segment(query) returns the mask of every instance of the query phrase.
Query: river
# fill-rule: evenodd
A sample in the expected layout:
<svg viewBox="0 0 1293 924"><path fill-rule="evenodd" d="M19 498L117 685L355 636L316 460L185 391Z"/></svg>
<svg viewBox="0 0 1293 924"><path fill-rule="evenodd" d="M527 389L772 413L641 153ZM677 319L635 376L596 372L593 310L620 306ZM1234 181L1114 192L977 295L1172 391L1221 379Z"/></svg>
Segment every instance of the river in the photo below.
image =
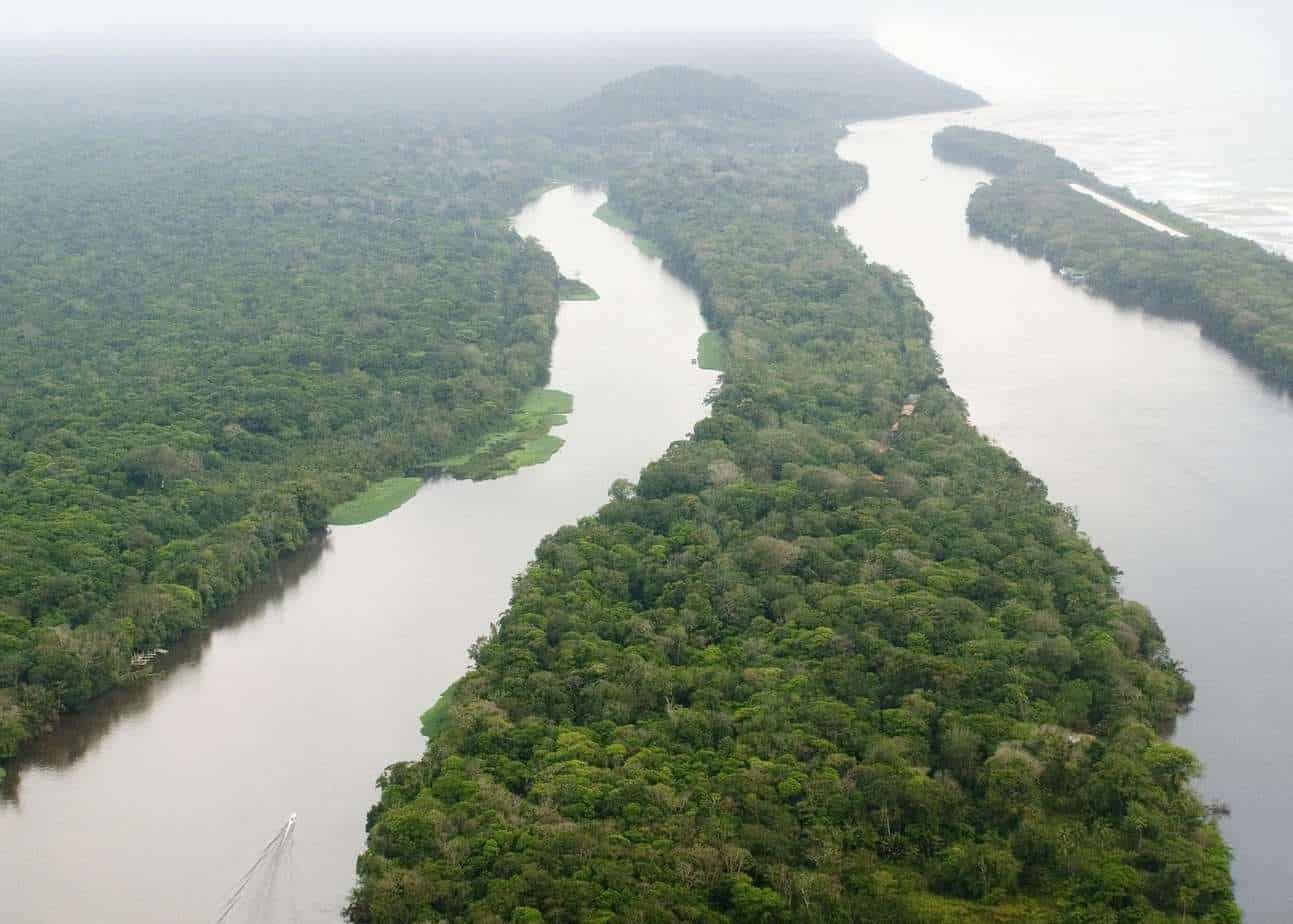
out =
<svg viewBox="0 0 1293 924"><path fill-rule="evenodd" d="M1151 607L1198 690L1193 710L1178 723L1176 741L1194 751L1207 766L1200 792L1232 807L1222 829L1234 851L1238 898L1250 924L1293 921L1286 843L1293 826L1293 790L1286 784L1293 753L1287 718L1293 711L1293 559L1287 547L1293 500L1288 481L1293 450L1293 399L1267 385L1225 351L1202 338L1196 326L1118 307L1060 280L1045 263L969 234L963 215L971 190L988 176L979 170L940 163L929 152L933 132L962 118L943 114L856 125L838 147L839 156L868 166L871 186L836 220L870 258L905 272L934 316L934 340L951 386L968 401L973 422L1048 484L1052 499L1076 507L1084 529L1123 572L1122 591Z"/></svg>
<svg viewBox="0 0 1293 924"><path fill-rule="evenodd" d="M614 478L632 478L707 413L704 400L718 378L693 364L703 327L698 298L621 232L592 217L604 195L564 186L528 205L514 222L519 233L539 239L566 272L595 287L602 299L561 304L552 359L551 386L574 394L575 411L557 432L567 443L549 462L494 481L430 481L412 500L380 521L342 528L275 567L263 583L164 658L154 681L109 695L43 738L10 770L0 801L0 868L3 872L5 920L27 923L80 921L132 924L208 921L290 812L299 814L291 850L274 883L256 882L228 920L337 922L352 882L377 777L385 765L421 754L418 716L468 667L467 650L507 605L511 583L544 535L599 508Z"/></svg>

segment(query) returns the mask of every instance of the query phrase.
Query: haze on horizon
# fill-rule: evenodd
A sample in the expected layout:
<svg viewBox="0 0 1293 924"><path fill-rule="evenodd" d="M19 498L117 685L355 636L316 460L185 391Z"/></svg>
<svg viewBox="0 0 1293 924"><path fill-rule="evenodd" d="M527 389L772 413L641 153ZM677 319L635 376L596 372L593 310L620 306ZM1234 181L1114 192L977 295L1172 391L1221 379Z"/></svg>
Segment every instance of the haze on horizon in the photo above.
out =
<svg viewBox="0 0 1293 924"><path fill-rule="evenodd" d="M663 0L650 6L615 6L589 0L564 0L539 7L516 0L490 0L452 7L394 0L357 4L328 0L228 0L222 3L173 4L162 0L126 0L108 5L85 0L57 0L49 3L19 2L0 9L0 60L31 48L138 53L141 44L164 53L178 46L246 50L261 54L310 43L451 41L458 36L468 46L488 35L542 42L544 36L598 33L820 32L840 36L869 36L906 61L998 100L1053 93L1113 93L1149 96L1171 92L1196 93L1238 76L1270 95L1291 92L1271 77L1280 73L1282 51L1293 37L1293 11L1281 4L1251 0L1219 7L1185 6L1160 0L1125 3L1097 0L1077 11L1069 4L990 0L967 11L962 5L934 0L875 0L861 5L834 0L715 2L702 5L684 0Z"/></svg>
<svg viewBox="0 0 1293 924"><path fill-rule="evenodd" d="M453 7L402 0L378 0L360 5L333 0L229 0L219 3L174 4L165 0L125 0L107 5L88 0L56 0L46 3L16 3L0 12L0 35L55 33L159 33L216 30L329 33L402 32L454 33L654 31L863 30L870 23L881 28L891 22L944 23L966 28L978 23L1047 21L1068 27L1081 22L1123 23L1121 31L1138 32L1137 26L1152 25L1167 33L1204 24L1225 30L1252 31L1293 23L1293 15L1284 5L1261 0L1243 0L1212 9L1153 0L1128 3L1111 0L1093 0L1076 13L1071 4L1055 2L1029 3L1018 0L988 0L967 13L961 4L931 0L875 0L862 4L831 0L807 0L794 4L764 0L724 0L703 4L679 0L659 0L648 8L607 5L596 0L561 0L538 7L520 0L489 0Z"/></svg>

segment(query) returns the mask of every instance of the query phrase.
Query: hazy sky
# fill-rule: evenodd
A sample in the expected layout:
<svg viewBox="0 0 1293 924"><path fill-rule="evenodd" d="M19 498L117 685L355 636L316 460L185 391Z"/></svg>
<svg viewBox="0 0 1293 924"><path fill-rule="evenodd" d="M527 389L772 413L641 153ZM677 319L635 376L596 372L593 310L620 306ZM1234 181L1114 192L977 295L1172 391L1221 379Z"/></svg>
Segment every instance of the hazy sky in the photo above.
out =
<svg viewBox="0 0 1293 924"><path fill-rule="evenodd" d="M696 0L653 0L649 3L616 3L605 0L468 0L231 0L51 0L31 3L18 0L0 12L0 30L14 32L51 31L188 30L207 27L240 28L282 28L329 32L410 30L443 32L606 31L645 29L766 29L809 25L856 28L861 25L863 4L831 0L799 0L793 3L752 0L704 3Z"/></svg>
<svg viewBox="0 0 1293 924"><path fill-rule="evenodd" d="M1125 20L1136 26L1159 21L1168 27L1177 20L1204 19L1221 24L1255 25L1263 18L1276 17L1289 22L1284 0L1237 0L1203 3L1192 0L1086 0L1078 5L1068 0L984 0L974 3L909 0L653 0L649 3L616 3L599 0L357 0L16 0L0 5L0 33L64 32L185 31L204 29L280 29L314 31L610 31L644 29L669 30L739 30L807 27L858 30L872 24L923 19L970 23L1001 14L1015 18L1107 16L1112 24Z"/></svg>
<svg viewBox="0 0 1293 924"><path fill-rule="evenodd" d="M1246 73L1272 93L1290 93L1283 62L1284 49L1293 43L1293 4L1285 0L1237 0L1201 3L1193 0L980 0L976 3L923 0L657 0L647 3L616 3L603 0L178 0L15 0L0 4L0 36L12 39L52 33L147 34L412 32L733 31L804 29L874 36L902 58L997 99L1078 86L1087 92L1115 92L1133 83L1148 90L1220 85L1212 77L1220 71ZM1245 81L1227 80L1226 86L1243 86Z"/></svg>

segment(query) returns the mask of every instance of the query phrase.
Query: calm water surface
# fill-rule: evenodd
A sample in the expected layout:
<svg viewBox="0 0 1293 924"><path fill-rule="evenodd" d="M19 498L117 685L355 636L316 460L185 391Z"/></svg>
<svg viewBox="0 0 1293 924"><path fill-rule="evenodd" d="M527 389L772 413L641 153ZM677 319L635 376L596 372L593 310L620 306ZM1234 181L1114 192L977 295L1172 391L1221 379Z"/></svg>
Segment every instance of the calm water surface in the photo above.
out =
<svg viewBox="0 0 1293 924"><path fill-rule="evenodd" d="M1268 386L1187 323L1162 320L1100 300L1061 281L1043 263L969 234L963 218L968 197L984 172L940 163L930 155L930 138L940 127L966 118L944 115L856 125L839 147L841 157L868 165L871 187L836 220L871 258L906 272L934 316L934 340L952 387L968 401L973 422L1048 483L1053 499L1076 507L1084 528L1122 570L1125 595L1149 604L1198 690L1194 710L1178 724L1177 741L1196 752L1208 767L1201 788L1206 798L1226 801L1234 812L1222 827L1234 851L1239 900L1250 923L1293 921L1287 841L1293 826L1293 737L1287 733L1293 709L1293 562L1288 538L1293 519L1293 400Z"/></svg>
<svg viewBox="0 0 1293 924"><path fill-rule="evenodd" d="M541 536L600 507L614 478L631 477L706 414L704 399L717 377L692 364L703 325L696 296L631 244L631 238L591 217L604 196L567 187L546 194L517 217L517 230L542 241L568 276L578 274L601 294L601 301L562 303L553 355L552 386L573 393L576 409L558 433L568 441L551 461L507 478L481 483L431 482L407 505L375 523L343 528L274 569L269 581L218 617L213 628L176 646L156 682L113 695L42 740L6 780L0 807L0 919L17 922L199 922L212 920L223 899L291 812L300 815L291 850L270 893L260 882L229 920L336 922L351 884L377 776L388 763L417 757L423 747L417 717L468 665L467 650L506 606L512 577L524 567Z"/></svg>
<svg viewBox="0 0 1293 924"><path fill-rule="evenodd" d="M1293 129L1286 114L1293 111L1293 93L1283 87L1276 96L1242 94L1222 100L1129 99L1122 95L1056 94L1044 100L993 105L967 114L957 121L1047 143L1108 183L1129 187L1142 199L1162 202L1183 214L1226 231L1255 240L1268 249L1293 257Z"/></svg>
<svg viewBox="0 0 1293 924"><path fill-rule="evenodd" d="M1130 186L1139 197L1161 201L1190 217L1254 240L1271 249L1293 257L1293 83L1289 78L1288 49L1293 43L1293 4L1265 0L1227 5L1150 0L1095 2L1080 5L1028 4L941 4L938 16L922 16L918 4L894 5L910 7L880 27L880 42L903 59L980 92L995 104L958 117L958 121L1043 141L1112 184Z"/></svg>

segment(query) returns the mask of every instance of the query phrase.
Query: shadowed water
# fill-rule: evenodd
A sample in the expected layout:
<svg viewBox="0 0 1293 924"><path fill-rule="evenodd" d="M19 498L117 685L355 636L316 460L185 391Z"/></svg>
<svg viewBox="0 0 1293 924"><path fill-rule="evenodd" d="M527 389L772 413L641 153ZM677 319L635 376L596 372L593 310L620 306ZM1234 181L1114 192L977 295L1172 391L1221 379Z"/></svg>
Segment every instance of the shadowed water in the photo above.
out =
<svg viewBox="0 0 1293 924"><path fill-rule="evenodd" d="M363 846L365 813L376 797L375 780L387 764L421 754L418 717L468 665L467 650L507 605L511 584L542 536L600 507L614 478L631 478L706 413L704 400L717 378L693 365L702 325L697 296L634 246L629 236L591 217L603 195L566 187L548 193L517 216L516 228L548 247L567 276L578 274L601 294L601 301L562 303L553 353L551 386L574 394L575 411L557 432L567 443L548 463L489 482L436 481L388 517L362 526L341 528L275 568L268 580L163 659L159 680L109 696L42 739L12 771L0 807L0 865L5 919L27 923L82 921L135 924L208 921L290 813L298 813L291 846L271 890L261 882L227 920L338 921Z"/></svg>
<svg viewBox="0 0 1293 924"><path fill-rule="evenodd" d="M840 157L868 165L871 187L836 220L870 258L905 272L934 316L934 339L951 386L968 401L973 422L1048 484L1053 499L1077 508L1083 527L1123 572L1124 594L1149 605L1198 690L1194 709L1179 723L1175 739L1201 757L1208 771L1199 786L1206 799L1222 799L1234 810L1222 828L1233 849L1239 900L1250 923L1293 921L1288 878L1287 833L1293 826L1293 790L1287 786L1293 738L1285 733L1293 705L1293 601L1293 558L1287 549L1293 502L1288 480L1293 458L1293 401L1201 336L1196 326L1121 308L1060 280L1045 263L970 234L964 220L965 203L984 172L935 161L929 150L932 134L964 116L944 115L856 125L839 147Z"/></svg>

